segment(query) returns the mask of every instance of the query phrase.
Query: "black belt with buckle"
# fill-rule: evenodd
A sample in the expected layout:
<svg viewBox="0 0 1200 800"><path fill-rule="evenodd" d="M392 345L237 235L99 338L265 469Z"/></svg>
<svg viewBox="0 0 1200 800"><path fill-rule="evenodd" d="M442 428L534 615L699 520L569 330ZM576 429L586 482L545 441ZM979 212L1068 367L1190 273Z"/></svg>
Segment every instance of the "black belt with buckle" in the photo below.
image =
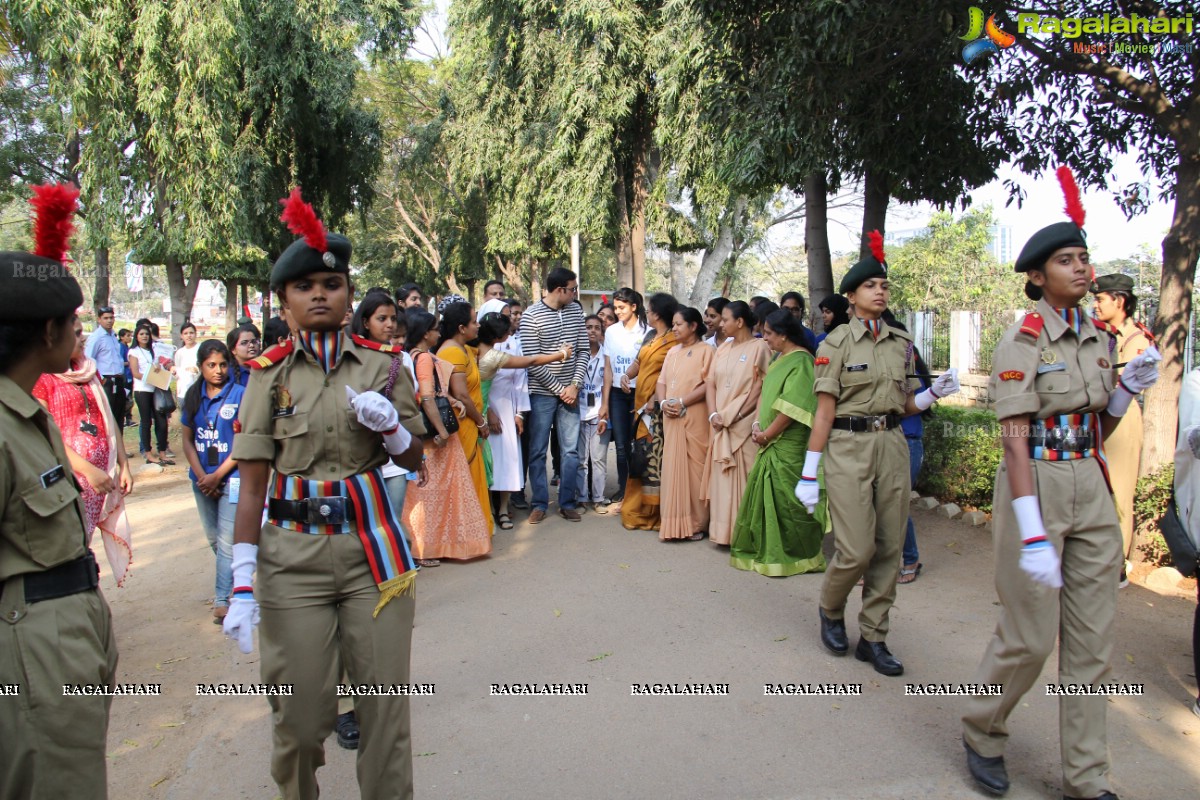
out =
<svg viewBox="0 0 1200 800"><path fill-rule="evenodd" d="M835 429L845 430L853 432L881 431L896 428L901 424L901 416L894 414L889 414L878 416L848 417L836 417L831 425Z"/></svg>
<svg viewBox="0 0 1200 800"><path fill-rule="evenodd" d="M41 572L27 573L23 575L25 603L33 603L67 596L95 589L99 584L99 569L93 553L89 551L84 556Z"/></svg>
<svg viewBox="0 0 1200 800"><path fill-rule="evenodd" d="M1028 440L1030 448L1040 447L1061 452L1085 453L1095 448L1096 444L1094 430L1073 426L1060 426L1046 427L1043 421L1036 420Z"/></svg>
<svg viewBox="0 0 1200 800"><path fill-rule="evenodd" d="M332 496L330 497L316 497L294 500L271 498L268 502L268 517L282 521L291 521L314 525L338 525L355 520L354 507L346 496Z"/></svg>

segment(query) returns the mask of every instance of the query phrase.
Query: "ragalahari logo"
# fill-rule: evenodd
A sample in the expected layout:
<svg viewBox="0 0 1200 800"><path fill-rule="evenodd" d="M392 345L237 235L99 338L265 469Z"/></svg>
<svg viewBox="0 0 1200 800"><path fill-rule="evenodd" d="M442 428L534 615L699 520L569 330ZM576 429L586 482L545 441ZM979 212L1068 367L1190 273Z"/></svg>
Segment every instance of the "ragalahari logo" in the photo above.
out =
<svg viewBox="0 0 1200 800"><path fill-rule="evenodd" d="M985 22L984 12L978 7L971 6L969 13L969 28L967 34L958 38L968 42L961 51L964 61L967 65L979 58L1012 46L1016 41L1015 37L999 28L995 20L994 14L987 17Z"/></svg>

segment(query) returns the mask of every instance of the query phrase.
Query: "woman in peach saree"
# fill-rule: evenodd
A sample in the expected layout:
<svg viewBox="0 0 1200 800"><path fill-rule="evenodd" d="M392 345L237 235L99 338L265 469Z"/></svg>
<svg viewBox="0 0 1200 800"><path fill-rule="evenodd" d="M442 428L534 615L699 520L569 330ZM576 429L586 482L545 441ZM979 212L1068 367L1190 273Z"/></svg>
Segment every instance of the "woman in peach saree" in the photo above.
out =
<svg viewBox="0 0 1200 800"><path fill-rule="evenodd" d="M673 327L678 344L669 351L657 383L657 396L660 401L664 419L663 479L661 489L661 517L660 540L702 540L708 535L709 511L705 485L707 456L712 433L708 420L706 389L714 357L714 349L699 339L705 329L703 318L697 309L682 306L674 316Z"/></svg>

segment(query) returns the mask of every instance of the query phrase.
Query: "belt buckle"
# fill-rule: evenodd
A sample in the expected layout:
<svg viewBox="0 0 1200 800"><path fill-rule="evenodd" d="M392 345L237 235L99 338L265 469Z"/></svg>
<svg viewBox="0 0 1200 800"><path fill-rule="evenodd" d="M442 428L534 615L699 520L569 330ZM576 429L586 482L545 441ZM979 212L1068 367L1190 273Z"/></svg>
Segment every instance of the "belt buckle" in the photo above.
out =
<svg viewBox="0 0 1200 800"><path fill-rule="evenodd" d="M305 502L308 507L308 524L317 524L340 525L346 522L346 496L329 497L307 498Z"/></svg>
<svg viewBox="0 0 1200 800"><path fill-rule="evenodd" d="M875 416L870 418L871 422L871 430L875 432L883 431L887 429L886 424L887 420L885 416Z"/></svg>

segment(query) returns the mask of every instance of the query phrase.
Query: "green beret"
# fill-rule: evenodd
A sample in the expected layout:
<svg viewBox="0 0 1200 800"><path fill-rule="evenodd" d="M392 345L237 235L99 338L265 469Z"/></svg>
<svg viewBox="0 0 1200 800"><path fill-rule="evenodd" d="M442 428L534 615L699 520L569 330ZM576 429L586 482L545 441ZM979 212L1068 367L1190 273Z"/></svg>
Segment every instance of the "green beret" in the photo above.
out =
<svg viewBox="0 0 1200 800"><path fill-rule="evenodd" d="M329 232L327 236L327 252L322 253L312 247L302 238L295 241L285 250L275 262L270 277L270 282L272 290L279 290L288 282L315 272L332 272L350 275L351 243L344 235Z"/></svg>
<svg viewBox="0 0 1200 800"><path fill-rule="evenodd" d="M1113 274L1097 277L1093 283L1090 290L1093 293L1108 292L1126 292L1132 294L1134 290L1134 282L1131 277L1121 274Z"/></svg>
<svg viewBox="0 0 1200 800"><path fill-rule="evenodd" d="M58 261L24 252L0 252L0 322L32 322L60 318L73 313L83 304L83 295L79 284L66 267Z"/></svg>
<svg viewBox="0 0 1200 800"><path fill-rule="evenodd" d="M1065 221L1049 225L1036 232L1023 247L1015 264L1015 271L1020 273L1035 269L1041 269L1054 252L1065 247L1088 247L1082 231L1074 222Z"/></svg>
<svg viewBox="0 0 1200 800"><path fill-rule="evenodd" d="M847 273L841 281L838 292L844 294L855 290L864 282L872 278L881 277L887 278L886 267L872 255L868 255L856 263Z"/></svg>

